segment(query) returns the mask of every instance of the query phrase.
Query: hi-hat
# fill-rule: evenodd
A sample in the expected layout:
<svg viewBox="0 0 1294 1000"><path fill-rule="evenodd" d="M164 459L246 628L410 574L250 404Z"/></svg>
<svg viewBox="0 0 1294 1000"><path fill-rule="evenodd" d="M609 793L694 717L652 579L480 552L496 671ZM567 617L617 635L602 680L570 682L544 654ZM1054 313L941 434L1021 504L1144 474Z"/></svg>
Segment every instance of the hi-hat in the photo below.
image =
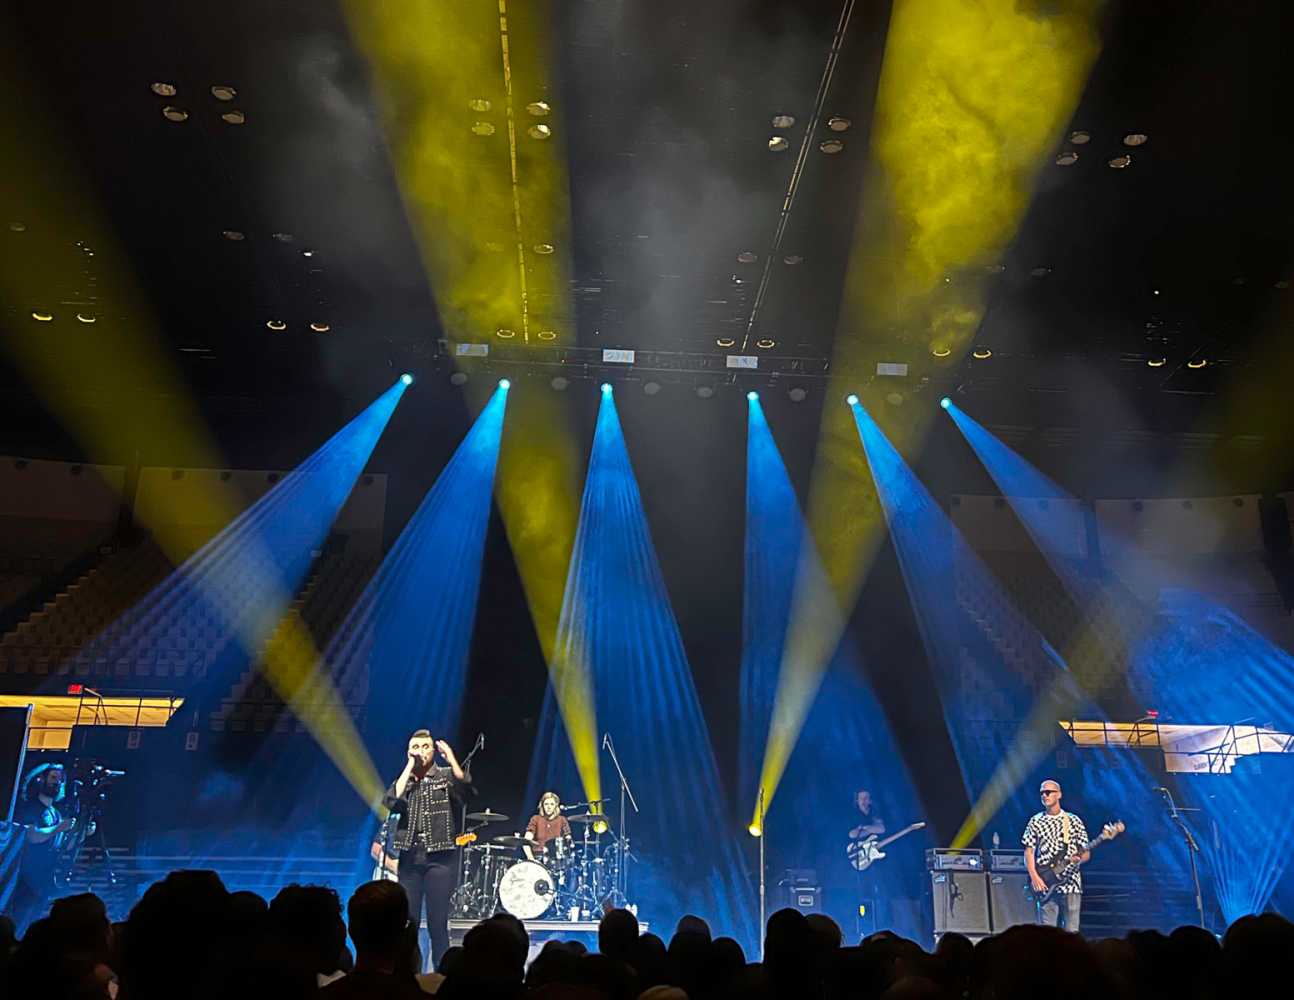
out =
<svg viewBox="0 0 1294 1000"><path fill-rule="evenodd" d="M524 837L504 835L493 837L491 843L507 848L515 848L522 847L533 842Z"/></svg>
<svg viewBox="0 0 1294 1000"><path fill-rule="evenodd" d="M507 821L510 817L500 813L494 812L487 808L484 812L468 813L465 819L476 822L489 823Z"/></svg>
<svg viewBox="0 0 1294 1000"><path fill-rule="evenodd" d="M606 821L607 817L603 814L597 813L582 813L570 815L566 817L569 822L586 824L595 823L602 821Z"/></svg>

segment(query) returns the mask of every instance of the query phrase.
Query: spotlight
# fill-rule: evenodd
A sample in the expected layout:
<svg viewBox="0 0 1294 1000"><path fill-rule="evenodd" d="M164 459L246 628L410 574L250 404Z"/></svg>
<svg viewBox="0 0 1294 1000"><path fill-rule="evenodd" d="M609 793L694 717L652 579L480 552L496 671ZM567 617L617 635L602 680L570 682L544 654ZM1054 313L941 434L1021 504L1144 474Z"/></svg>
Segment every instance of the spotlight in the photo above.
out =
<svg viewBox="0 0 1294 1000"><path fill-rule="evenodd" d="M951 398L947 397L943 397L940 401L940 407L946 410L949 409L952 404Z"/></svg>
<svg viewBox="0 0 1294 1000"><path fill-rule="evenodd" d="M748 827L748 832L752 837L757 838L762 837L762 829L757 823L751 823Z"/></svg>
<svg viewBox="0 0 1294 1000"><path fill-rule="evenodd" d="M612 393L612 385L609 383L601 383L601 391L604 395Z"/></svg>
<svg viewBox="0 0 1294 1000"><path fill-rule="evenodd" d="M855 394L849 394L846 398L846 403L851 406L856 406L859 402L859 397Z"/></svg>
<svg viewBox="0 0 1294 1000"><path fill-rule="evenodd" d="M593 827L595 833L602 834L607 832L609 828L609 824L604 820L598 820L594 822Z"/></svg>
<svg viewBox="0 0 1294 1000"><path fill-rule="evenodd" d="M659 393L662 387L661 384L655 381L647 381L643 386L643 391L645 395L653 396Z"/></svg>
<svg viewBox="0 0 1294 1000"><path fill-rule="evenodd" d="M411 385L414 381L414 377L411 373L405 372L400 377L400 381L406 386Z"/></svg>
<svg viewBox="0 0 1294 1000"><path fill-rule="evenodd" d="M759 397L758 392L752 390L748 392L746 398L750 401L757 401Z"/></svg>
<svg viewBox="0 0 1294 1000"><path fill-rule="evenodd" d="M499 380L498 387L506 391L510 388L511 384L509 379L504 378Z"/></svg>

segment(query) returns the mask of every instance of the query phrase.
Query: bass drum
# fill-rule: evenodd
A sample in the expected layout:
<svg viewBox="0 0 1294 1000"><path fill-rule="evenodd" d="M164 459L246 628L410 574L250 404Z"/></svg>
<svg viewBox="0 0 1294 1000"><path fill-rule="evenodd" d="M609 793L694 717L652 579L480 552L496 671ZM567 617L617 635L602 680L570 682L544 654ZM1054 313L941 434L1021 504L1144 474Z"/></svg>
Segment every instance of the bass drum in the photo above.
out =
<svg viewBox="0 0 1294 1000"><path fill-rule="evenodd" d="M556 881L546 867L532 861L519 861L506 870L498 885L498 895L501 905L511 914L522 920L538 918L550 909L556 897Z"/></svg>

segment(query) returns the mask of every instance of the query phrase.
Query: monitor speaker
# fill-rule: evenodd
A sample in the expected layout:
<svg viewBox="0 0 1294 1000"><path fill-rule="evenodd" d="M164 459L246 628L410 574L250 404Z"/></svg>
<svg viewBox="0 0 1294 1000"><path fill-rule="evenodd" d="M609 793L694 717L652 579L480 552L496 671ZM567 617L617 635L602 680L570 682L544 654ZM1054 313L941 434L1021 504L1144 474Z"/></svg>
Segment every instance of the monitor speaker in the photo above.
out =
<svg viewBox="0 0 1294 1000"><path fill-rule="evenodd" d="M972 936L982 936L990 933L989 906L986 874L982 872L947 870L930 871L935 935L954 932Z"/></svg>
<svg viewBox="0 0 1294 1000"><path fill-rule="evenodd" d="M1025 889L1028 885L1029 877L1027 873L1007 873L995 872L989 874L992 924L993 932L998 933L1012 926L1037 923L1034 903L1025 896Z"/></svg>

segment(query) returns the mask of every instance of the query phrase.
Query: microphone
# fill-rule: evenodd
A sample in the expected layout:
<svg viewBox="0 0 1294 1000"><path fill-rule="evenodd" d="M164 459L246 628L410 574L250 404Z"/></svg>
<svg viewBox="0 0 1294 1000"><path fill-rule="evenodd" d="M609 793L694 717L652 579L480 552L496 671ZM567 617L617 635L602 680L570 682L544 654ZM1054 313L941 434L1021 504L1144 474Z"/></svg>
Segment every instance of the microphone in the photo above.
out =
<svg viewBox="0 0 1294 1000"><path fill-rule="evenodd" d="M479 733L476 742L476 749L484 749L486 740L485 739L485 734L483 733Z"/></svg>
<svg viewBox="0 0 1294 1000"><path fill-rule="evenodd" d="M601 747L602 745L602 749L608 749L610 741L610 736L609 732L605 732L603 737Z"/></svg>

